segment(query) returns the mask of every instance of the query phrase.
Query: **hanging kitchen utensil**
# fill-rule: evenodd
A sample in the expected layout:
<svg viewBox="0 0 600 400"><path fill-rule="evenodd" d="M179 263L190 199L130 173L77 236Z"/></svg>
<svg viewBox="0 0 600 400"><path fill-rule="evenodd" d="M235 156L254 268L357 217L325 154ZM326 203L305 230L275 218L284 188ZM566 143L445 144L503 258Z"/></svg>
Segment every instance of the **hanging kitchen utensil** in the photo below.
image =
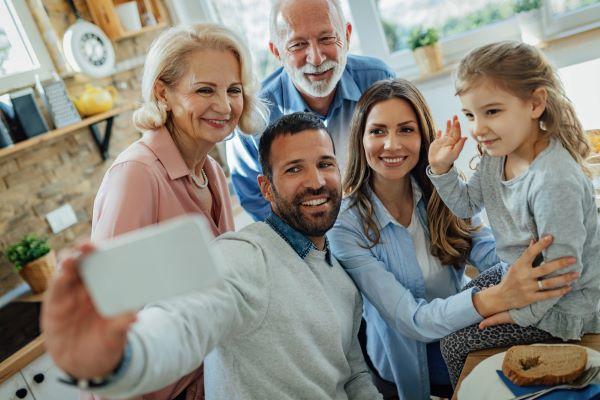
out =
<svg viewBox="0 0 600 400"><path fill-rule="evenodd" d="M78 20L67 29L63 37L63 48L67 62L71 65L74 70L94 77L102 77L110 74L114 71L115 61L115 53L111 42L104 32L97 26L82 19L72 0L66 0Z"/></svg>

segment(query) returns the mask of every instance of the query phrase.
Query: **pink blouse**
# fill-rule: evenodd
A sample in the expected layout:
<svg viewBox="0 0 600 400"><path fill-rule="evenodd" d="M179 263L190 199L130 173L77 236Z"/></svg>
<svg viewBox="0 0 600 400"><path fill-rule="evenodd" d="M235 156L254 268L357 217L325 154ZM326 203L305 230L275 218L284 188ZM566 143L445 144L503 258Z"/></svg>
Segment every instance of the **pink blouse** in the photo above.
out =
<svg viewBox="0 0 600 400"><path fill-rule="evenodd" d="M92 227L92 241L103 240L148 225L157 223L186 213L199 213L204 215L209 223L215 236L234 229L234 223L226 178L221 168L215 160L207 156L204 169L209 181L209 187L212 197L212 210L204 210L196 193L197 189L191 181L190 172L168 131L164 127L147 133L121 153L106 173L99 189L94 203Z"/></svg>
<svg viewBox="0 0 600 400"><path fill-rule="evenodd" d="M105 174L94 203L91 241L107 239L135 229L160 222L186 213L199 213L205 216L215 236L234 229L234 224L227 182L223 171L217 162L208 155L203 167L209 182L208 186L212 199L212 210L202 209L200 200L196 194L197 189L190 177L190 172L166 127L148 132L121 153ZM201 367L164 389L139 397L145 400L170 400L187 387L186 400L198 400L203 398L203 368ZM97 399L97 397L82 393L81 399Z"/></svg>

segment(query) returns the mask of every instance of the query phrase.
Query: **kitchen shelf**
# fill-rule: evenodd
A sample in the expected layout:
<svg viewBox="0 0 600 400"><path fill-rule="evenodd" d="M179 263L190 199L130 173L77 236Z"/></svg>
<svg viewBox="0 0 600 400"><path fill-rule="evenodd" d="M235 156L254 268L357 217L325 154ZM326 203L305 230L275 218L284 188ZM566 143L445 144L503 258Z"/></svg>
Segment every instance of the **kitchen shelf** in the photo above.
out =
<svg viewBox="0 0 600 400"><path fill-rule="evenodd" d="M159 23L155 25L149 26L144 27L137 31L127 31L123 34L120 36L113 38L112 40L116 42L119 41L129 38L130 38L150 32L161 30L167 27L167 24L163 22L164 23Z"/></svg>
<svg viewBox="0 0 600 400"><path fill-rule="evenodd" d="M129 32L125 30L116 10L117 6L129 1L127 0L86 0L87 7L94 23L100 27L112 41L117 41L126 38L136 36L143 33L160 29L166 27L168 21L166 17L167 13L160 0L136 0L141 19L146 14L150 14L158 24L147 26L135 32Z"/></svg>
<svg viewBox="0 0 600 400"><path fill-rule="evenodd" d="M0 384L7 380L45 352L43 334L41 334L15 352L7 358L0 362ZM36 294L32 293L27 285L23 283L23 287L27 289L19 296L11 300L11 303L15 303L42 302L44 293Z"/></svg>
<svg viewBox="0 0 600 400"><path fill-rule="evenodd" d="M6 359L0 363L0 383L4 382L27 365L45 352L43 335L40 335L35 339Z"/></svg>
<svg viewBox="0 0 600 400"><path fill-rule="evenodd" d="M108 141L110 137L110 131L112 127L112 119L117 115L131 110L135 108L135 104L132 103L116 107L106 112L89 117L73 124L38 135L24 141L17 143L12 146L0 149L0 159L46 142L52 141L85 127L89 127L95 142L99 149L104 160L108 146ZM95 124L103 121L107 119L107 129L103 138L101 138Z"/></svg>

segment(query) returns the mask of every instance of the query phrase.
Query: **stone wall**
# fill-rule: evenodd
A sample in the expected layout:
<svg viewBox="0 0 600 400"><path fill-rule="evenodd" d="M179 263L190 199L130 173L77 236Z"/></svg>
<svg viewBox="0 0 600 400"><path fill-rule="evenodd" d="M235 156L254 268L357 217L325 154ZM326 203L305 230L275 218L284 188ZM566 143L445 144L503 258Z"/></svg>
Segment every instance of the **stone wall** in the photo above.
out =
<svg viewBox="0 0 600 400"><path fill-rule="evenodd" d="M54 141L43 143L5 157L0 156L0 253L10 244L16 241L29 232L35 232L49 237L53 249L60 250L71 244L77 239L89 237L91 222L93 200L102 176L117 154L140 136L131 123L132 111L115 116L109 153L111 159L102 161L87 127L81 129ZM90 83L101 86L111 84L120 91L120 104L136 101L140 94L141 66L104 79L92 81L82 76L64 78L71 95L76 95L82 91L85 84ZM149 32L141 35L114 43L117 62L145 55L151 42L160 32ZM65 203L71 204L78 218L78 223L55 235L51 231L44 215ZM42 0L59 39L72 22L67 4L64 0ZM22 283L2 252L0 256L0 296ZM76 5L85 19L90 19L84 0L75 0ZM105 122L98 126L103 133Z"/></svg>

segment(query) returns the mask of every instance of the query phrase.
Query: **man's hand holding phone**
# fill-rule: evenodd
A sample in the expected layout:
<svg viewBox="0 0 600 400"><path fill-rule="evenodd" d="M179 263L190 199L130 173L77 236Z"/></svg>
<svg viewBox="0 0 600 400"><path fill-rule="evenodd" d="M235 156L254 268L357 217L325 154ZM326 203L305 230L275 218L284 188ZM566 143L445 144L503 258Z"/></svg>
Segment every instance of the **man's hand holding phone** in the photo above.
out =
<svg viewBox="0 0 600 400"><path fill-rule="evenodd" d="M122 357L126 343L128 330L136 318L135 312L149 303L205 290L223 281L220 275L222 258L212 247L212 235L201 216L185 216L127 233L97 245L85 244L77 248L76 255L64 259L45 296L41 318L41 325L45 334L46 348L58 366L75 378L86 379L105 376L114 371Z"/></svg>
<svg viewBox="0 0 600 400"><path fill-rule="evenodd" d="M74 377L87 379L109 375L116 367L121 359L126 344L127 332L136 319L136 314L132 312L112 317L104 317L98 313L91 299L90 295L79 274L78 266L82 258L94 250L92 244L85 244L77 247L78 254L64 259L45 295L41 316L41 327L44 332L46 349L55 362L57 366Z"/></svg>

